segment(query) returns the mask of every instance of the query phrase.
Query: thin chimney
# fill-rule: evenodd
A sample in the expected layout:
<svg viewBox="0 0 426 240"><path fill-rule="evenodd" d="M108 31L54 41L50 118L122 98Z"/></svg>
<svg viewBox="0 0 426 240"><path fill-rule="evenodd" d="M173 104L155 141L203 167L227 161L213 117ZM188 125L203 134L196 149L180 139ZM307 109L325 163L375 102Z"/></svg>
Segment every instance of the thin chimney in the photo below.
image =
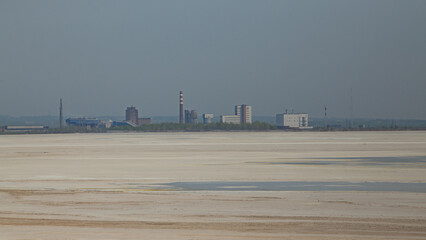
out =
<svg viewBox="0 0 426 240"><path fill-rule="evenodd" d="M179 123L182 124L184 123L184 115L183 111L184 113L183 104L183 91L180 91L180 101L179 116Z"/></svg>

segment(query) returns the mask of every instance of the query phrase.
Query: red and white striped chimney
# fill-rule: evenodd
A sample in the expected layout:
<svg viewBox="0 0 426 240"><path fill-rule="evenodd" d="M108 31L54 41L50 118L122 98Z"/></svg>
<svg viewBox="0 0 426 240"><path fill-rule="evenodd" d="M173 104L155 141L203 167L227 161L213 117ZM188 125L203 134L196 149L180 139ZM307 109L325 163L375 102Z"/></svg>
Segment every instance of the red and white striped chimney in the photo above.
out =
<svg viewBox="0 0 426 240"><path fill-rule="evenodd" d="M183 91L180 91L180 102L179 117L179 123L182 124L184 123L184 117L183 102Z"/></svg>

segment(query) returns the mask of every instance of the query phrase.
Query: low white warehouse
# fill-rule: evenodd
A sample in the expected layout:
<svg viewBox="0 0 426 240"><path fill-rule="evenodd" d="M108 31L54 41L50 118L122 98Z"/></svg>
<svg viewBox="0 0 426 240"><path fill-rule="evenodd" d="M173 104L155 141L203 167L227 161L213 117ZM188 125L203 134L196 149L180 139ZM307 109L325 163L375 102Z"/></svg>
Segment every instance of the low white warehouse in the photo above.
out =
<svg viewBox="0 0 426 240"><path fill-rule="evenodd" d="M281 114L276 114L276 123L279 128L291 128L306 129L313 128L308 126L308 114L304 113L285 113Z"/></svg>

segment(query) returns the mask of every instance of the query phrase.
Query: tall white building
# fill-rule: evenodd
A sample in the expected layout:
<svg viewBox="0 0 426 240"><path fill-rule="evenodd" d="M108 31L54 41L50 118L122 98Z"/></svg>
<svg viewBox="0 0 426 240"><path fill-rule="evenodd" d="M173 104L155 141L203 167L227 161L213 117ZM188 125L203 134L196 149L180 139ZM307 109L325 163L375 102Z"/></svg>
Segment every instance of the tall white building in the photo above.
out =
<svg viewBox="0 0 426 240"><path fill-rule="evenodd" d="M252 123L252 107L247 105L236 105L235 108L235 115L222 115L221 118L221 122L224 123L230 123L239 124Z"/></svg>
<svg viewBox="0 0 426 240"><path fill-rule="evenodd" d="M243 105L236 105L235 108L235 115L240 116L240 123L252 123L252 110L251 106Z"/></svg>
<svg viewBox="0 0 426 240"><path fill-rule="evenodd" d="M285 113L281 114L276 114L276 123L279 128L293 128L306 129L313 128L308 126L308 114L304 113Z"/></svg>

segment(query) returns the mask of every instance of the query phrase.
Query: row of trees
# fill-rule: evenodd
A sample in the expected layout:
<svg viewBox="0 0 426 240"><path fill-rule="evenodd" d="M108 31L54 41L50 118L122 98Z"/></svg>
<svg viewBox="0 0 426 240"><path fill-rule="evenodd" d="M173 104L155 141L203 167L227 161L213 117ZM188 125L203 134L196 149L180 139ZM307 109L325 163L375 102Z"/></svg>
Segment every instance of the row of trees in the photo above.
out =
<svg viewBox="0 0 426 240"><path fill-rule="evenodd" d="M222 123L216 122L218 123L202 124L187 124L169 123L149 124L136 127L122 126L113 128L110 130L120 130L143 131L149 132L166 131L216 131L214 130L230 131L249 130L256 131L275 130L277 127L267 123L261 122L255 122L251 124L238 124Z"/></svg>

